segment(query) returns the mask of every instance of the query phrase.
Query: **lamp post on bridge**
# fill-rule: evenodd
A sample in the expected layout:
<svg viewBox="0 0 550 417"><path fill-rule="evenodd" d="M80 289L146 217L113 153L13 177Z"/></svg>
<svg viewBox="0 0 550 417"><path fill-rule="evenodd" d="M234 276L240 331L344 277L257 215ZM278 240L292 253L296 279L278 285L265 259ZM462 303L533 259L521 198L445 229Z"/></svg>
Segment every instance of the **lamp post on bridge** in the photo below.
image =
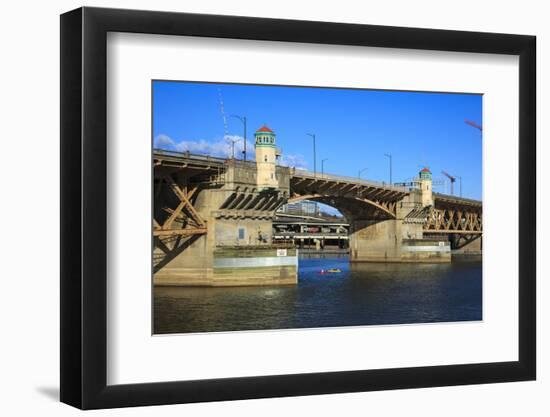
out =
<svg viewBox="0 0 550 417"><path fill-rule="evenodd" d="M239 139L229 139L228 137L228 139L231 143L231 151L232 159L236 158L235 157L234 150L236 141L237 142L241 140Z"/></svg>
<svg viewBox="0 0 550 417"><path fill-rule="evenodd" d="M326 159L322 159L321 164L321 177L325 176L324 175L324 162L328 160L328 158L324 158Z"/></svg>
<svg viewBox="0 0 550 417"><path fill-rule="evenodd" d="M247 132L247 120L246 116L232 115L230 116L238 119L243 123L244 129L244 135L243 144L244 148L242 152L243 154L243 161L246 161L246 150L247 138L246 140Z"/></svg>
<svg viewBox="0 0 550 417"><path fill-rule="evenodd" d="M308 136L312 137L313 141L313 153L314 171L314 177L316 177L316 135L311 133L307 133Z"/></svg>
<svg viewBox="0 0 550 417"><path fill-rule="evenodd" d="M368 170L368 168L364 168L358 171L358 179L361 179L361 173Z"/></svg>
<svg viewBox="0 0 550 417"><path fill-rule="evenodd" d="M392 185L392 154L384 154L385 157L389 158L389 167L390 181L390 185Z"/></svg>

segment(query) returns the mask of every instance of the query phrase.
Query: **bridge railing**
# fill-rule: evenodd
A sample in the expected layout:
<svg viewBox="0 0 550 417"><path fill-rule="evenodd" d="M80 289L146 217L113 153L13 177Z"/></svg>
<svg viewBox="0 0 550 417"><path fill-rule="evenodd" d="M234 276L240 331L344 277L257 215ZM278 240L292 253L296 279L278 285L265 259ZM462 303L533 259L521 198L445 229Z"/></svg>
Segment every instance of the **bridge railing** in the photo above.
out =
<svg viewBox="0 0 550 417"><path fill-rule="evenodd" d="M316 173L292 167L289 167L293 176L310 178L313 179L321 179L329 181L335 181L359 184L372 187L383 188L390 190L407 193L410 191L410 188L403 186L394 185L383 182L361 179L355 177L323 173ZM254 164L254 161L245 161L201 154L197 154L189 152L183 152L167 150L155 148L153 151L154 155L185 159L190 159L195 161L199 161L211 163L225 164L229 162L232 162L236 164Z"/></svg>
<svg viewBox="0 0 550 417"><path fill-rule="evenodd" d="M226 158L210 156L210 155L199 154L195 154L190 152L185 152L173 151L155 148L153 150L153 154L159 156L164 156L177 158L197 160L199 161L220 163L221 164L225 163L227 160Z"/></svg>
<svg viewBox="0 0 550 417"><path fill-rule="evenodd" d="M433 192L433 197L435 198L439 198L445 200L451 200L477 205L482 205L482 201L457 196Z"/></svg>
<svg viewBox="0 0 550 417"><path fill-rule="evenodd" d="M156 157L161 157L174 158L182 160L192 161L195 163L205 163L211 165L213 164L221 166L230 164L241 167L255 167L256 163L257 162L249 160L245 161L238 159L226 158L188 152L189 151L183 152L158 149L154 149L153 152Z"/></svg>
<svg viewBox="0 0 550 417"><path fill-rule="evenodd" d="M353 183L368 186L380 188L385 188L391 190L408 193L411 190L407 187L393 185L383 182L361 179L355 177L331 174L322 173L322 174L299 169L294 169L292 172L294 177L304 177L314 179L320 179L330 181L335 181Z"/></svg>

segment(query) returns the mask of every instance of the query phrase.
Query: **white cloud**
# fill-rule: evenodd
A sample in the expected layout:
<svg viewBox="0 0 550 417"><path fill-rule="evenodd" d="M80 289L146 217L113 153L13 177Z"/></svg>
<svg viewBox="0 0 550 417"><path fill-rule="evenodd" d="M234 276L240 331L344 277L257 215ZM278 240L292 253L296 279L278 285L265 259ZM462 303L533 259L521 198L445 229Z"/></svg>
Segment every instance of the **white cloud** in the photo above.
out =
<svg viewBox="0 0 550 417"><path fill-rule="evenodd" d="M196 153L208 155L212 156L225 157L229 156L230 150L230 145L223 141L215 142L211 142L204 140L199 140L197 141L181 141L175 145L176 150L180 152L184 152L188 151L192 153Z"/></svg>
<svg viewBox="0 0 550 417"><path fill-rule="evenodd" d="M244 141L242 136L236 135L226 135L224 138L227 148L227 154L224 156L231 157L231 145L234 141L235 155L236 158L241 159L243 154L244 148ZM246 152L247 160L254 160L255 156L255 150L254 143L247 139L246 144Z"/></svg>
<svg viewBox="0 0 550 417"><path fill-rule="evenodd" d="M166 150L181 152L187 152L227 158L232 157L232 143L234 143L234 153L236 158L242 159L244 148L244 144L243 137L238 135L227 135L222 139L211 141L203 140L205 139L195 141L191 140L184 140L177 142L168 136L160 133L154 140L154 147ZM280 165L302 169L306 169L307 164L302 155L291 155L282 154L280 161ZM247 139L246 144L247 160L255 160L255 150L254 143Z"/></svg>
<svg viewBox="0 0 550 417"><path fill-rule="evenodd" d="M280 165L291 167L294 167L298 169L307 169L307 163L302 155L294 155L290 154L288 155L282 154L280 160Z"/></svg>
<svg viewBox="0 0 550 417"><path fill-rule="evenodd" d="M176 144L169 136L162 134L161 134L154 138L154 147L157 148L168 150L175 150Z"/></svg>

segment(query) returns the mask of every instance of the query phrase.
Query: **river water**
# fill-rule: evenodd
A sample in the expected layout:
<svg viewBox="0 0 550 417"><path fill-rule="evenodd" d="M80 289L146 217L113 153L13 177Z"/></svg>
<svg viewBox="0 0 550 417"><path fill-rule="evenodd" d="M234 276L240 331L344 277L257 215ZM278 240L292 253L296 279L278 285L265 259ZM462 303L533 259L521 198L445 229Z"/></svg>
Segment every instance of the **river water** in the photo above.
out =
<svg viewBox="0 0 550 417"><path fill-rule="evenodd" d="M201 288L195 287L158 287L154 289L154 334L176 333L324 327L465 321L482 320L482 269L480 261L454 261L448 264L413 264L351 263L345 258L327 259L300 259L298 285L290 286ZM320 269L339 268L341 273L321 274Z"/></svg>

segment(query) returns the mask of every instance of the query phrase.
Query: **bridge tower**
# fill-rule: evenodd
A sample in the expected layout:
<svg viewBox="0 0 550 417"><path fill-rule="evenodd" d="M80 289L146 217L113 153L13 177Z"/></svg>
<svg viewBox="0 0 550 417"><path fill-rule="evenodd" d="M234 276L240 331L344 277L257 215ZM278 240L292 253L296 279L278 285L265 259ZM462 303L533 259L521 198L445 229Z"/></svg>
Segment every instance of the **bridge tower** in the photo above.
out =
<svg viewBox="0 0 550 417"><path fill-rule="evenodd" d="M419 180L421 195L421 202L423 207L431 206L433 205L432 182L432 174L430 170L426 167L420 171L419 176Z"/></svg>
<svg viewBox="0 0 550 417"><path fill-rule="evenodd" d="M276 176L276 163L277 153L275 141L275 133L268 127L265 125L255 132L255 147L257 170L257 185L259 190L272 189L278 189L278 180Z"/></svg>

